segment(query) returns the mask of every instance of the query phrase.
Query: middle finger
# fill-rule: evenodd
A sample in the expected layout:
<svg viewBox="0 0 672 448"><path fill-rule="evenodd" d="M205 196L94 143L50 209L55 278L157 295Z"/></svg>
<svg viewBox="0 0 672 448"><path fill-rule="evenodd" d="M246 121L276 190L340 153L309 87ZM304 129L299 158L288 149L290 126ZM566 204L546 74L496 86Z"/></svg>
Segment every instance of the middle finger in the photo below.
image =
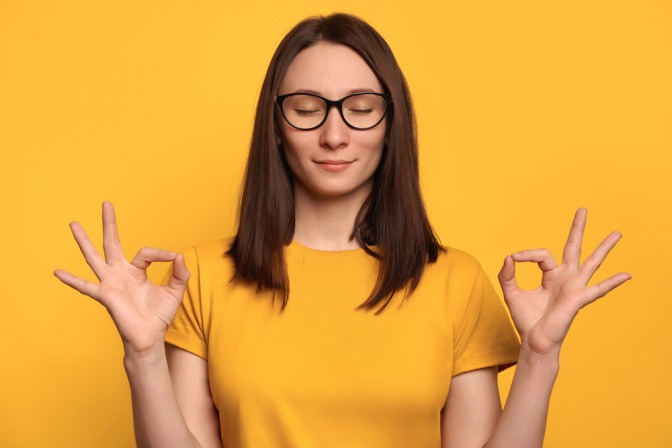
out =
<svg viewBox="0 0 672 448"><path fill-rule="evenodd" d="M587 210L584 208L580 208L576 212L567 241L564 248L562 262L577 268L579 267L581 252L582 240L586 222Z"/></svg>
<svg viewBox="0 0 672 448"><path fill-rule="evenodd" d="M104 202L102 207L103 231L103 242L105 257L108 263L112 264L116 261L125 260L119 237L114 208L110 202Z"/></svg>

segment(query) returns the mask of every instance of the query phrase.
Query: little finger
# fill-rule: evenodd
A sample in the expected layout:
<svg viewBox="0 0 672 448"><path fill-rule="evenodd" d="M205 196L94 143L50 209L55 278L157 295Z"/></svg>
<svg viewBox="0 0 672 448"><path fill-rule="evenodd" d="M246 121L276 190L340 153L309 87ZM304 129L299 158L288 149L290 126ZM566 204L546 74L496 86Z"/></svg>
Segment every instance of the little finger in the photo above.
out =
<svg viewBox="0 0 672 448"><path fill-rule="evenodd" d="M632 278L630 274L626 272L621 272L593 286L587 288L585 298L585 302L582 306L589 304L602 297L614 289Z"/></svg>
<svg viewBox="0 0 672 448"><path fill-rule="evenodd" d="M99 302L100 302L98 295L99 285L89 282L61 269L54 270L54 275L62 282L81 293L90 297Z"/></svg>

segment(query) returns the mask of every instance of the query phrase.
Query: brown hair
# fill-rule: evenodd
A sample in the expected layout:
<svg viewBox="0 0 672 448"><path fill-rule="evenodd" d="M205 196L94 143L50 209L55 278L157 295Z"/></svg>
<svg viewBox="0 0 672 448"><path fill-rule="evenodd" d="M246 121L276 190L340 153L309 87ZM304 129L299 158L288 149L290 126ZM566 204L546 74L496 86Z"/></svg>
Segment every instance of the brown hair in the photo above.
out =
<svg viewBox="0 0 672 448"><path fill-rule="evenodd" d="M321 41L348 46L358 53L368 64L392 99L392 109L387 118L386 146L379 166L374 175L372 190L359 211L351 235L367 253L380 260L377 281L369 297L360 307L370 310L377 307L379 312L385 308L395 292L405 288L408 296L418 284L426 263L436 261L441 246L429 223L420 191L415 115L406 81L387 43L372 27L359 18L345 14L334 14L324 17L311 17L297 24L283 39L272 58L263 83L257 107L251 144L240 203L238 232L228 252L235 261L234 279L256 284L259 291L270 290L282 296L282 309L288 302L289 286L283 248L292 241L294 230L294 203L292 174L276 142L276 121L278 117L274 100L289 65L299 52Z"/></svg>

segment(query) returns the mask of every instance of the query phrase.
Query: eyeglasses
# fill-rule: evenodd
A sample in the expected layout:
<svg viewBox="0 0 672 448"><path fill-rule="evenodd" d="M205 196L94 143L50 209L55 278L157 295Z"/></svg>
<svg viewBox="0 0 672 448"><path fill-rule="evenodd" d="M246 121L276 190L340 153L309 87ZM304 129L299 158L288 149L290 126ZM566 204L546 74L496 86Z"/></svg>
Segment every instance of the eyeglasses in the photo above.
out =
<svg viewBox="0 0 672 448"><path fill-rule="evenodd" d="M346 125L353 129L364 130L370 129L378 125L383 119L392 103L389 95L371 92L351 94L335 102L314 94L306 93L292 93L278 96L275 98L284 118L289 125L300 130L312 130L321 126L326 120L330 110L335 106Z"/></svg>

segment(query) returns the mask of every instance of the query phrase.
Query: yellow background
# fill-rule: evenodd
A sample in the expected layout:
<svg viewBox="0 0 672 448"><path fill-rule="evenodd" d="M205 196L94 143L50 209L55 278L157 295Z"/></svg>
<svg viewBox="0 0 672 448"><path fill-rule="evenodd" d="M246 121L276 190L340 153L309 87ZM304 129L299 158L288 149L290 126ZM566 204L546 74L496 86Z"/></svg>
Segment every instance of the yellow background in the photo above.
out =
<svg viewBox="0 0 672 448"><path fill-rule="evenodd" d="M585 252L610 231L618 228L625 236L597 277L629 269L635 280L580 313L565 344L549 417L546 447L672 447L672 353L670 268L672 112L672 4L668 1L471 1L467 2L311 1L256 2L85 0L62 2L0 0L0 234L3 242L0 263L0 447L123 447L133 445L130 403L118 336L103 307L59 284L51 273L57 266L92 278L68 231L67 222L79 219L95 241L100 241L100 202L114 201L128 257L145 244L178 250L231 233L255 104L264 72L275 46L292 25L305 16L341 10L363 16L388 39L410 83L419 118L422 182L430 216L444 244L461 248L478 257L493 280L506 253L545 245L559 255L574 210L581 205L590 208ZM537 273L531 268L522 270L524 284L532 286ZM501 377L502 389L508 389L511 371ZM158 267L151 274L157 279L166 267Z"/></svg>

